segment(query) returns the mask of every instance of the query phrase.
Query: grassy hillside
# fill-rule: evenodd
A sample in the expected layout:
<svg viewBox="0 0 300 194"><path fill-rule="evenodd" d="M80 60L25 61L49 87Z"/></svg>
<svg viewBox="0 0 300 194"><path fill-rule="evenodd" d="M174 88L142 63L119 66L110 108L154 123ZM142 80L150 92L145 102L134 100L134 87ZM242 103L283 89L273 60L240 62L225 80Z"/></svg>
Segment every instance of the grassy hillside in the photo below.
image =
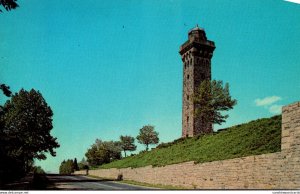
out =
<svg viewBox="0 0 300 194"><path fill-rule="evenodd" d="M100 166L100 168L122 168L131 167L135 168L150 165L157 166L161 166L189 161L194 161L200 163L234 158L253 155L276 152L280 151L281 143L281 115L280 115L269 118L259 119L248 123L235 126L221 130L219 132L209 135L204 135L191 138L179 139L169 143L165 143L161 144L156 148L151 151L142 153Z"/></svg>

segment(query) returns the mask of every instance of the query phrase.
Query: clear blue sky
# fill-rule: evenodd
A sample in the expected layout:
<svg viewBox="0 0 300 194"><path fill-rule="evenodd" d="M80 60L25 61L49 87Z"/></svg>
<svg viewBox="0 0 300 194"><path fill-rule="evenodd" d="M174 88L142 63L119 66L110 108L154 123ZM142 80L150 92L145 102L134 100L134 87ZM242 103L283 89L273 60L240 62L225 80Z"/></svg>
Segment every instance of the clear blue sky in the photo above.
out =
<svg viewBox="0 0 300 194"><path fill-rule="evenodd" d="M15 93L24 87L27 91L33 88L40 91L54 112L52 136L57 137L61 146L57 151L57 158L50 157L46 160L38 163L47 171L57 172L61 161L70 158L81 160L87 150L97 137L103 140L118 140L120 135L129 135L136 136L143 125L150 124L155 126L162 142L168 142L181 137L182 62L178 53L180 45L187 40L187 32L197 24L205 29L208 39L215 41L216 47L212 61L212 78L229 82L232 96L238 100L238 105L230 113L230 117L225 125L214 127L217 129L263 117L269 117L280 112L280 106L300 100L300 5L279 0L193 0L157 0L101 1L53 0L49 1L31 0L18 0L20 7L16 10L0 14L0 83L7 83ZM145 148L139 144L139 150ZM1 104L5 100L1 96Z"/></svg>

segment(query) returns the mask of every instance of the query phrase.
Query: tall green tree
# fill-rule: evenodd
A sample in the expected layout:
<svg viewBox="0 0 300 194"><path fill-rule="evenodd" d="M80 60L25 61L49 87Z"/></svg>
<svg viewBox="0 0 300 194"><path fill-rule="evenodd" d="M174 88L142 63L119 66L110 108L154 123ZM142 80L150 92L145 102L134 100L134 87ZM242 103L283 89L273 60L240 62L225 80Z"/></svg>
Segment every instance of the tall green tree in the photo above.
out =
<svg viewBox="0 0 300 194"><path fill-rule="evenodd" d="M65 170L66 170L65 174L70 174L74 172L74 161L71 159L69 159L67 160L65 166L66 164Z"/></svg>
<svg viewBox="0 0 300 194"><path fill-rule="evenodd" d="M126 151L135 151L136 149L136 145L134 143L134 139L135 141L134 137L128 136L120 136L121 147L124 152L125 158L126 156Z"/></svg>
<svg viewBox="0 0 300 194"><path fill-rule="evenodd" d="M0 105L0 165L0 186L2 185L5 180L9 180L13 177L15 176L13 170L18 171L17 169L20 169L17 167L21 165L12 159L8 154L8 149L7 149L12 142L9 141L9 139L5 133L5 129L4 126L5 124L4 119L4 115L6 111L2 105ZM8 85L2 84L1 83L0 88L1 89L4 96L9 97L11 96L11 92Z"/></svg>
<svg viewBox="0 0 300 194"><path fill-rule="evenodd" d="M200 117L202 121L211 123L220 124L224 122L228 118L228 114L221 114L227 111L234 108L232 107L237 104L237 100L231 98L229 91L229 85L227 82L223 88L223 82L214 80L210 81L211 80L204 80L196 90L195 94L193 99L195 104L195 116Z"/></svg>
<svg viewBox="0 0 300 194"><path fill-rule="evenodd" d="M44 160L46 157L45 153L49 152L52 156L56 156L54 149L59 147L57 139L51 136L50 132L53 128L52 121L53 112L46 102L41 93L33 89L28 92L22 89L17 94L12 95L11 99L6 102L4 106L5 111L4 118L4 136L12 143L7 146L7 152L11 158L24 162L25 171L27 171L34 159Z"/></svg>
<svg viewBox="0 0 300 194"><path fill-rule="evenodd" d="M146 147L146 151L148 151L149 147L149 145L154 144L160 143L159 142L158 131L157 133L154 129L154 126L148 125L141 127L139 134L136 138L137 139L139 143L144 144Z"/></svg>
<svg viewBox="0 0 300 194"><path fill-rule="evenodd" d="M76 157L73 161L73 169L76 171L80 170L79 169L78 162L77 164L77 159Z"/></svg>
<svg viewBox="0 0 300 194"><path fill-rule="evenodd" d="M60 165L59 170L59 174L64 174L65 170L65 164L66 162L67 161L63 160Z"/></svg>

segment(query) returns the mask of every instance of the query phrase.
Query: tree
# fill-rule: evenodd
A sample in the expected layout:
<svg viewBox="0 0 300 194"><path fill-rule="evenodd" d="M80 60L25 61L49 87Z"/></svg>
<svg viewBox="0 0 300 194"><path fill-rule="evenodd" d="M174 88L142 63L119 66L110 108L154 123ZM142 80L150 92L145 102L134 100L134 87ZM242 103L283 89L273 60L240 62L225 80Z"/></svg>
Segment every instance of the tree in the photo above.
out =
<svg viewBox="0 0 300 194"><path fill-rule="evenodd" d="M79 169L76 157L73 162L73 169L76 171L80 170Z"/></svg>
<svg viewBox="0 0 300 194"><path fill-rule="evenodd" d="M100 164L105 163L106 159L105 158L105 154L98 151L97 147L93 145L92 144L91 148L89 148L85 154L85 155L87 159L87 163L88 161L89 166L96 166Z"/></svg>
<svg viewBox="0 0 300 194"><path fill-rule="evenodd" d="M53 127L52 124L52 119L53 113L51 109L47 104L41 93L33 89L28 92L23 89L21 89L19 93L12 95L11 99L6 102L4 106L5 111L4 118L4 129L3 133L4 135L10 143L7 147L7 154L14 159L23 162L24 168L27 173L33 160L36 159L42 160L46 159L45 153L49 151L52 156L56 156L54 149L59 147L57 139L51 136L50 132Z"/></svg>
<svg viewBox="0 0 300 194"><path fill-rule="evenodd" d="M8 181L15 177L17 173L14 173L20 171L21 171L20 164L9 156L9 150L8 148L11 143L14 143L9 140L9 139L5 133L5 129L4 125L5 125L4 119L4 115L6 111L2 105L0 105L0 165L0 187L3 183L5 181L3 180ZM5 84L0 84L0 89L6 97L10 97L11 96L11 92L8 85L7 87ZM13 172L14 169L15 172ZM6 177L5 179L3 178Z"/></svg>
<svg viewBox="0 0 300 194"><path fill-rule="evenodd" d="M89 164L89 165L94 166L101 165L121 158L121 149L120 142L108 141L104 141L97 139L96 140L96 141L87 151L85 155Z"/></svg>
<svg viewBox="0 0 300 194"><path fill-rule="evenodd" d="M154 126L148 125L145 126L144 126L140 129L140 133L139 134L136 138L140 144L145 144L146 148L146 151L148 151L148 146L151 144L157 144L159 141L158 134L159 133L154 130Z"/></svg>
<svg viewBox="0 0 300 194"><path fill-rule="evenodd" d="M18 0L0 0L0 6L3 6L7 11L11 11L9 10L14 9L18 7L18 4L15 2ZM0 11L1 12L2 12L1 8Z"/></svg>
<svg viewBox="0 0 300 194"><path fill-rule="evenodd" d="M128 136L120 136L121 146L121 147L123 150L126 158L126 151L135 151L136 149L136 145L134 145L134 137Z"/></svg>
<svg viewBox="0 0 300 194"><path fill-rule="evenodd" d="M70 174L74 172L74 163L72 159L68 159L67 161L64 160L61 164L59 170L59 174Z"/></svg>
<svg viewBox="0 0 300 194"><path fill-rule="evenodd" d="M65 166L66 161L64 159L61 163L60 167L59 168L59 174L63 174L65 170L64 168Z"/></svg>
<svg viewBox="0 0 300 194"><path fill-rule="evenodd" d="M11 97L11 93L13 92L10 91L10 87L4 84L1 84L0 86L0 90L2 90L3 94L7 97ZM4 109L2 105L0 105L0 115L1 117L4 113ZM0 119L0 130L2 129L4 125L3 120L4 119ZM0 140L1 142L1 138Z"/></svg>
<svg viewBox="0 0 300 194"><path fill-rule="evenodd" d="M102 149L107 151L108 157L109 158L109 162L113 162L112 161L121 159L121 150L122 152L121 143L118 141L104 141L102 144Z"/></svg>
<svg viewBox="0 0 300 194"><path fill-rule="evenodd" d="M31 170L31 172L33 172L35 174L45 174L45 171L41 168L43 167L37 166L33 166Z"/></svg>
<svg viewBox="0 0 300 194"><path fill-rule="evenodd" d="M83 159L78 163L79 170L84 170L89 169L87 161L86 162L85 158L81 158Z"/></svg>
<svg viewBox="0 0 300 194"><path fill-rule="evenodd" d="M214 123L219 124L223 123L228 117L228 115L222 115L222 112L225 111L229 110L233 108L233 106L237 104L237 102L235 99L231 99L231 97L229 93L229 85L230 84L226 83L224 89L223 86L223 82L221 81L212 80L212 81L208 80L204 80L196 90L195 94L194 99L193 98L196 107L195 110L195 115L196 117L200 117L202 121L210 123Z"/></svg>
<svg viewBox="0 0 300 194"><path fill-rule="evenodd" d="M5 96L10 97L11 95L10 87L4 84L2 84L1 83L0 88Z"/></svg>

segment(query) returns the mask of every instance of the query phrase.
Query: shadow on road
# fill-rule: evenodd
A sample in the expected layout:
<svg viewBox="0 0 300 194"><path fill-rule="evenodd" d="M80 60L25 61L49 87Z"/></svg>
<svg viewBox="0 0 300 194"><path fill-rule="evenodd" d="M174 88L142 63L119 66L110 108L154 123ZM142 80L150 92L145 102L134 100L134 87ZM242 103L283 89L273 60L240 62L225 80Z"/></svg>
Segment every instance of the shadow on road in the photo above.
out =
<svg viewBox="0 0 300 194"><path fill-rule="evenodd" d="M77 175L71 175L49 174L33 174L35 175L28 176L15 182L8 184L2 189L7 190L147 190L152 189L140 186L117 183L116 180L109 179L93 178Z"/></svg>
<svg viewBox="0 0 300 194"><path fill-rule="evenodd" d="M48 182L56 183L59 182L98 182L111 181L115 181L117 180L109 179L101 179L103 178L91 179L87 178L77 175L67 175L51 174L47 174ZM80 177L82 179L77 179Z"/></svg>
<svg viewBox="0 0 300 194"><path fill-rule="evenodd" d="M16 180L12 182L8 182L2 186L1 185L0 190L42 190L47 188L48 184L49 184L45 174L29 174L24 177L18 180Z"/></svg>
<svg viewBox="0 0 300 194"><path fill-rule="evenodd" d="M69 175L51 174L47 174L47 185L46 190L103 190L106 188L96 187L95 188L95 184L100 184L104 186L105 187L109 186L111 184L110 181L114 181L116 180L108 179L104 179L96 178L98 179L90 178L78 175Z"/></svg>

